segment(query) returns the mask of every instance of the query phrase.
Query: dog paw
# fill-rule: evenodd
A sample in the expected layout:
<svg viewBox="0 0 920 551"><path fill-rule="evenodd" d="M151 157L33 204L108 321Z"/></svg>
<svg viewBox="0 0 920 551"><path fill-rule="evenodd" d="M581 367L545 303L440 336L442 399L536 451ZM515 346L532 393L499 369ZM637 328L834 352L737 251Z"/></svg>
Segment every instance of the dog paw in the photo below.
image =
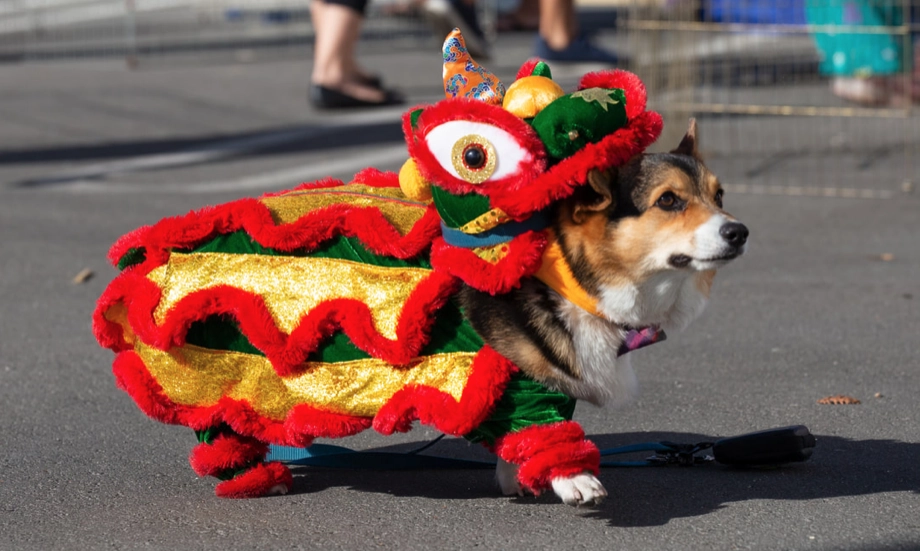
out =
<svg viewBox="0 0 920 551"><path fill-rule="evenodd" d="M519 482L517 476L519 466L499 458L496 467L496 479L503 495L513 495L524 496L524 491Z"/></svg>
<svg viewBox="0 0 920 551"><path fill-rule="evenodd" d="M552 479L552 487L554 491L566 504L574 506L591 505L598 505L606 498L607 493L602 484L592 474L586 473L583 473L569 477L563 477Z"/></svg>
<svg viewBox="0 0 920 551"><path fill-rule="evenodd" d="M266 496L277 495L283 495L287 494L289 490L289 486L285 484L276 484L266 491Z"/></svg>

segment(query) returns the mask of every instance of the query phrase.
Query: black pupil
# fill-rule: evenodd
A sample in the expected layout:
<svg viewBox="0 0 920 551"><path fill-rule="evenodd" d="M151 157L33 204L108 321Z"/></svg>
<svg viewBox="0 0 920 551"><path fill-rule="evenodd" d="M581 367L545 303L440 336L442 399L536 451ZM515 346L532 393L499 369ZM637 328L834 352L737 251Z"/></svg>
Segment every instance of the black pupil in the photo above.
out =
<svg viewBox="0 0 920 551"><path fill-rule="evenodd" d="M477 145L471 145L464 152L464 162L467 167L471 169L477 169L482 167L486 161L486 154L482 147Z"/></svg>

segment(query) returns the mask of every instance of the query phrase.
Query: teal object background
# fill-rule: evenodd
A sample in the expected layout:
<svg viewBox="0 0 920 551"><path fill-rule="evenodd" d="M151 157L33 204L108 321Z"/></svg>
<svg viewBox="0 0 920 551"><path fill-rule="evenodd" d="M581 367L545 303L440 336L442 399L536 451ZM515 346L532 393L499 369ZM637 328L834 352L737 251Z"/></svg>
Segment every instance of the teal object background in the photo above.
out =
<svg viewBox="0 0 920 551"><path fill-rule="evenodd" d="M903 36L885 33L842 32L838 33L816 32L812 35L822 58L819 70L824 74L839 76L857 76L890 75L905 72L910 68L904 57L905 50L910 51L908 40ZM805 12L808 23L814 25L875 26L895 26L904 23L902 0L808 0Z"/></svg>

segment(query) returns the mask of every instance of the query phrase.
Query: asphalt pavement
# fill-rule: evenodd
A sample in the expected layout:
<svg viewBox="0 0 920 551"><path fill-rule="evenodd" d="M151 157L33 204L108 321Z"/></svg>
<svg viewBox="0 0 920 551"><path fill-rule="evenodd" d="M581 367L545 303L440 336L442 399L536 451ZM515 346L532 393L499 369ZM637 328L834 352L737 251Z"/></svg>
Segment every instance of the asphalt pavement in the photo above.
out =
<svg viewBox="0 0 920 551"><path fill-rule="evenodd" d="M242 501L216 499L213 480L196 478L186 460L195 440L190 430L151 422L113 382L110 352L96 345L89 321L96 299L116 272L104 261L109 244L128 230L201 206L286 188L328 175L347 179L365 165L394 171L405 158L398 108L362 113L318 113L305 103L309 63L299 60L259 60L247 64L162 63L130 72L117 59L0 66L0 445L0 549L667 549L848 550L920 549L920 200L886 162L855 163L845 174L858 192L809 193L815 168L803 159L782 165L788 187L759 186L757 172L717 157L712 166L727 177L726 208L751 228L750 251L718 276L708 311L687 330L633 355L642 391L637 403L615 411L579 404L575 417L600 447L665 440L689 443L800 423L818 437L811 460L774 469L744 470L718 466L604 469L600 477L611 497L598 508L573 509L552 497L502 497L487 470L394 472L297 469L290 495ZM431 103L440 96L440 56L435 45L394 52L365 47L361 58L408 94L412 104ZM421 428L389 439L368 432L344 442L358 449L407 449L436 435ZM527 40L503 42L489 68L509 81L529 52ZM700 120L701 133L731 123L739 135L776 131L770 119ZM483 458L484 452L457 439L445 439L429 451L447 457ZM860 399L859 405L820 405L817 400L839 393ZM583 68L563 66L555 72L568 89ZM843 153L816 166L850 166L853 156ZM800 137L817 131L807 119L796 126ZM874 155L898 144L877 143Z"/></svg>

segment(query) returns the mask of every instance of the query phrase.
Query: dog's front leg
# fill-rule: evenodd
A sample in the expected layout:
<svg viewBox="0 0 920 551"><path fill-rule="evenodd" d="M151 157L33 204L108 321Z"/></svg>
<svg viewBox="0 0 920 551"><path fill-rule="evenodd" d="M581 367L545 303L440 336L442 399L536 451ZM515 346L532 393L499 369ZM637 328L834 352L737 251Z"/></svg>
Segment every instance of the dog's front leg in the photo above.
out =
<svg viewBox="0 0 920 551"><path fill-rule="evenodd" d="M506 494L520 494L522 490L528 490L537 495L550 486L564 502L571 505L597 505L608 495L596 477L599 471L600 455L596 446L584 438L584 432L576 422L567 421L546 425L529 427L497 439L494 449L500 459L497 469L497 475L502 491ZM509 480L516 470L515 482Z"/></svg>

